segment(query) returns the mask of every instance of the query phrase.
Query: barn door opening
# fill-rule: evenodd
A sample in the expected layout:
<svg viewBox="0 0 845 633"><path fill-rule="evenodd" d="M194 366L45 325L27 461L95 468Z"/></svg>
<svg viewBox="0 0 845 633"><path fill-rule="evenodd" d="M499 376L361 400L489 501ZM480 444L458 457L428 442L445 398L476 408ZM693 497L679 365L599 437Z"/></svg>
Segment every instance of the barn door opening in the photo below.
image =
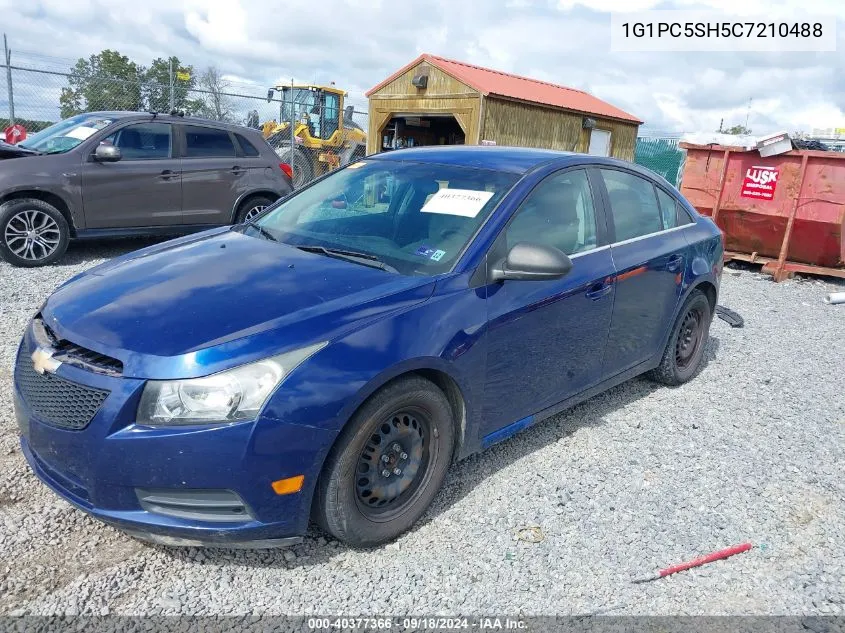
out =
<svg viewBox="0 0 845 633"><path fill-rule="evenodd" d="M437 145L465 145L465 132L460 124L453 115L425 115L401 114L393 117L388 121L381 132L380 151L388 151L410 147Z"/></svg>

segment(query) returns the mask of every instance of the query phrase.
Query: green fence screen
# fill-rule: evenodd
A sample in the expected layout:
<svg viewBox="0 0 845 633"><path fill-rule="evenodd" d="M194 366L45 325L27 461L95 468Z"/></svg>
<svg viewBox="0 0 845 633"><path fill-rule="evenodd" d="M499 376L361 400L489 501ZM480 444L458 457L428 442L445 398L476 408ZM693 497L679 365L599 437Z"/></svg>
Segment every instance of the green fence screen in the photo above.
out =
<svg viewBox="0 0 845 633"><path fill-rule="evenodd" d="M679 138L666 138L638 137L635 152L635 162L661 175L669 182L675 186L679 186L682 173L685 152L678 147Z"/></svg>

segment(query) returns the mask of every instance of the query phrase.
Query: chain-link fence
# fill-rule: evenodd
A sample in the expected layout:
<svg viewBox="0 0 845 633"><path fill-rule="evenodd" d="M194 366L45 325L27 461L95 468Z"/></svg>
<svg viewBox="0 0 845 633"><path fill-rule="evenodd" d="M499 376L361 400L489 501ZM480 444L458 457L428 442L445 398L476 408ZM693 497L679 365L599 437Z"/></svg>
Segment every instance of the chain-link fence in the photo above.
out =
<svg viewBox="0 0 845 633"><path fill-rule="evenodd" d="M161 113L176 112L184 115L229 122L260 130L284 161L292 165L297 187L330 170L365 155L368 112L350 103L343 91L332 86L268 86L230 81L215 67L200 71L180 65L175 58L155 60L149 68L140 67L114 51L104 51L99 54L75 62L33 54L17 53L0 65L0 134L14 123L23 127L27 135L31 135L62 119L84 112L99 111L152 111ZM291 115L294 122L291 136ZM16 135L11 141L22 140Z"/></svg>
<svg viewBox="0 0 845 633"><path fill-rule="evenodd" d="M685 152L679 146L679 138L675 136L639 136L637 140L635 150L635 162L661 175L669 182L678 188L680 183L685 156Z"/></svg>

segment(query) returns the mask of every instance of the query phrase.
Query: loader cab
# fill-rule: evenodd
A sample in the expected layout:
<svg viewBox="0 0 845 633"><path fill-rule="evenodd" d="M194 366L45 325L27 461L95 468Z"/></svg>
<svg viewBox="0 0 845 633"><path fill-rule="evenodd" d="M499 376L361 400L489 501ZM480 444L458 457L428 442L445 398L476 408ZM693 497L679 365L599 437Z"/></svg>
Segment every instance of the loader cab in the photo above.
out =
<svg viewBox="0 0 845 633"><path fill-rule="evenodd" d="M294 120L306 125L312 138L325 141L330 139L335 132L342 128L342 120L341 116L344 92L333 87L311 86L278 86L282 93L282 101L283 119L290 120L292 110Z"/></svg>

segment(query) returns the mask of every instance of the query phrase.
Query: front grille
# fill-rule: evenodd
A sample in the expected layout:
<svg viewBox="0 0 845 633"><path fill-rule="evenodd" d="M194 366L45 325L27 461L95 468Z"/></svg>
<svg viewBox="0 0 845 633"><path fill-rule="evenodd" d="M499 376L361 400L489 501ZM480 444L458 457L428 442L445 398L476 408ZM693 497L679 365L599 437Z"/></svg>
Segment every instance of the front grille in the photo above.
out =
<svg viewBox="0 0 845 633"><path fill-rule="evenodd" d="M39 374L34 370L31 358L22 347L17 358L15 372L22 398L40 420L49 425L70 430L81 430L88 425L110 392L82 385L49 373Z"/></svg>
<svg viewBox="0 0 845 633"><path fill-rule="evenodd" d="M75 344L69 341L59 338L55 332L38 316L33 321L33 333L37 343L43 346L48 346L54 350L53 356L56 360L94 372L112 376L122 376L123 366L121 361Z"/></svg>

